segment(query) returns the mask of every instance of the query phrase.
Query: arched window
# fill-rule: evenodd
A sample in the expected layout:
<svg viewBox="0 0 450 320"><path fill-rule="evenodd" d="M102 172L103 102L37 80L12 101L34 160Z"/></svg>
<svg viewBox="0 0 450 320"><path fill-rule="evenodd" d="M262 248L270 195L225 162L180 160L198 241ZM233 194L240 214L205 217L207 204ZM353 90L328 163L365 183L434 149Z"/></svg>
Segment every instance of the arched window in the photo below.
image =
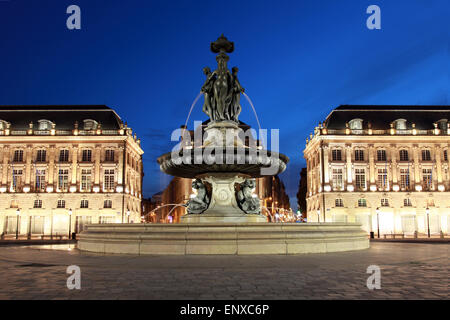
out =
<svg viewBox="0 0 450 320"><path fill-rule="evenodd" d="M395 128L398 130L406 130L407 128L406 126L407 120L403 119L398 119L396 120L395 121Z"/></svg>
<svg viewBox="0 0 450 320"><path fill-rule="evenodd" d="M400 157L400 161L409 161L408 151L403 149L402 151L401 149L399 153Z"/></svg>
<svg viewBox="0 0 450 320"><path fill-rule="evenodd" d="M0 130L5 130L7 127L7 123L9 122L2 120L0 120Z"/></svg>
<svg viewBox="0 0 450 320"><path fill-rule="evenodd" d="M38 121L38 130L50 130L52 128L53 122L49 120L43 119L39 120Z"/></svg>
<svg viewBox="0 0 450 320"><path fill-rule="evenodd" d="M97 121L90 119L87 119L83 120L84 124L84 130L93 130L97 128L97 123L98 125Z"/></svg>
<svg viewBox="0 0 450 320"><path fill-rule="evenodd" d="M445 130L443 131L447 130L447 127L448 119L442 119L438 121L437 120L438 128L441 130Z"/></svg>
<svg viewBox="0 0 450 320"><path fill-rule="evenodd" d="M363 120L358 118L357 119L353 119L350 121L349 122L350 129L355 130L362 130L363 128Z"/></svg>

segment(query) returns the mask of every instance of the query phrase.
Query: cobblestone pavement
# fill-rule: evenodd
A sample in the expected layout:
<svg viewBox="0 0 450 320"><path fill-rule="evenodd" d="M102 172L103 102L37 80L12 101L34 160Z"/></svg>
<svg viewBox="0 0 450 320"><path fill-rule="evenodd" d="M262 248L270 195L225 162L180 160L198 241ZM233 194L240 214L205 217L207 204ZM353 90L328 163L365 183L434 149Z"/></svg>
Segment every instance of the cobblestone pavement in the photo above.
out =
<svg viewBox="0 0 450 320"><path fill-rule="evenodd" d="M77 250L49 250L26 247L0 247L0 299L449 299L449 284L448 244L372 243L369 250L338 253L289 256L156 256L100 255L83 253ZM70 265L78 265L81 269L81 290L69 290L66 286L66 268ZM369 290L366 286L366 281L369 276L366 272L368 265L378 265L381 269L381 290Z"/></svg>

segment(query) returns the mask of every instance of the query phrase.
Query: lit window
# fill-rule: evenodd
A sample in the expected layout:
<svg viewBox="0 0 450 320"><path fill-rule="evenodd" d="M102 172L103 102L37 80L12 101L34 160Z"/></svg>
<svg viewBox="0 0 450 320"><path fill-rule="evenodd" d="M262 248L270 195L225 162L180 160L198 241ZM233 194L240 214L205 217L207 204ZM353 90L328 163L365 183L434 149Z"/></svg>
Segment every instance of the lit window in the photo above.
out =
<svg viewBox="0 0 450 320"><path fill-rule="evenodd" d="M83 120L84 124L84 130L93 130L97 128L97 121L90 119L85 119L87 120Z"/></svg>
<svg viewBox="0 0 450 320"><path fill-rule="evenodd" d="M410 169L400 169L400 177L401 177L400 182L400 186L403 190L404 189L408 190L410 185L409 170Z"/></svg>
<svg viewBox="0 0 450 320"><path fill-rule="evenodd" d="M350 121L349 122L350 129L355 130L359 130L363 129L363 120L361 119L354 119Z"/></svg>
<svg viewBox="0 0 450 320"><path fill-rule="evenodd" d="M339 198L337 199L335 199L335 206L337 207L341 207L345 206L343 204L343 200Z"/></svg>
<svg viewBox="0 0 450 320"><path fill-rule="evenodd" d="M412 206L411 199L409 198L405 198L404 201L404 206L406 207L410 207Z"/></svg>
<svg viewBox="0 0 450 320"><path fill-rule="evenodd" d="M0 120L0 130L5 130L7 127L7 122L3 120Z"/></svg>
<svg viewBox="0 0 450 320"><path fill-rule="evenodd" d="M362 190L366 188L366 182L365 173L365 169L355 169L356 184L356 188Z"/></svg>
<svg viewBox="0 0 450 320"><path fill-rule="evenodd" d="M23 162L23 150L15 150L14 153L13 162Z"/></svg>
<svg viewBox="0 0 450 320"><path fill-rule="evenodd" d="M38 120L38 129L41 130L50 130L52 128L52 124L53 124L51 121L43 119L44 120Z"/></svg>
<svg viewBox="0 0 450 320"><path fill-rule="evenodd" d="M422 170L423 182L423 186L422 184L423 190L432 190L433 186L432 175L432 169L424 169Z"/></svg>
<svg viewBox="0 0 450 320"><path fill-rule="evenodd" d="M44 191L46 186L45 177L46 171L44 170L36 170L36 174L35 187L36 191Z"/></svg>
<svg viewBox="0 0 450 320"><path fill-rule="evenodd" d="M114 170L112 169L106 169L104 172L104 189L106 190L110 190L114 189Z"/></svg>
<svg viewBox="0 0 450 320"><path fill-rule="evenodd" d="M42 200L34 200L34 206L32 207L37 208L42 208Z"/></svg>
<svg viewBox="0 0 450 320"><path fill-rule="evenodd" d="M58 200L57 203L57 208L65 208L65 200Z"/></svg>
<svg viewBox="0 0 450 320"><path fill-rule="evenodd" d="M384 189L386 188L388 184L388 180L387 169L378 169L377 185L379 189Z"/></svg>
<svg viewBox="0 0 450 320"><path fill-rule="evenodd" d="M46 150L38 150L37 153L36 158L36 162L45 162L46 160Z"/></svg>
<svg viewBox="0 0 450 320"><path fill-rule="evenodd" d="M106 150L105 155L105 161L108 162L114 162L114 150Z"/></svg>
<svg viewBox="0 0 450 320"><path fill-rule="evenodd" d="M446 131L447 129L448 124L447 126L448 120L446 119L442 119L437 122L438 124L439 129L443 130L441 131Z"/></svg>
<svg viewBox="0 0 450 320"><path fill-rule="evenodd" d="M333 169L333 175L332 179L333 183L333 189L338 190L342 190L343 188L343 169Z"/></svg>
<svg viewBox="0 0 450 320"><path fill-rule="evenodd" d="M92 150L88 149L84 149L83 151L82 149L82 161L85 162L91 162L92 158Z"/></svg>
<svg viewBox="0 0 450 320"><path fill-rule="evenodd" d="M67 191L68 189L68 177L69 179L68 172L70 170L66 169L59 169L58 174L58 189L62 191Z"/></svg>
<svg viewBox="0 0 450 320"><path fill-rule="evenodd" d="M387 160L386 155L386 150L385 150L379 149L381 150L377 150L377 161L385 161Z"/></svg>
<svg viewBox="0 0 450 320"><path fill-rule="evenodd" d="M397 130L406 130L407 128L406 129L406 124L407 120L403 119L399 119L395 121L395 126Z"/></svg>
<svg viewBox="0 0 450 320"><path fill-rule="evenodd" d="M399 154L400 156L400 161L409 161L408 151L406 150L400 150Z"/></svg>
<svg viewBox="0 0 450 320"><path fill-rule="evenodd" d="M422 161L431 161L431 154L430 150L422 150Z"/></svg>
<svg viewBox="0 0 450 320"><path fill-rule="evenodd" d="M69 158L69 150L63 149L64 150L60 150L59 159L60 162L68 162Z"/></svg>
<svg viewBox="0 0 450 320"><path fill-rule="evenodd" d="M19 189L22 185L22 178L23 170L17 170L15 168L12 172L12 179L11 186L13 191L19 191Z"/></svg>
<svg viewBox="0 0 450 320"><path fill-rule="evenodd" d="M81 174L81 190L84 191L90 191L91 187L91 169L82 169Z"/></svg>
<svg viewBox="0 0 450 320"><path fill-rule="evenodd" d="M88 200L81 200L80 208L88 208L89 206Z"/></svg>
<svg viewBox="0 0 450 320"><path fill-rule="evenodd" d="M358 207L367 207L367 203L366 199L358 199Z"/></svg>
<svg viewBox="0 0 450 320"><path fill-rule="evenodd" d="M333 149L332 152L332 160L335 161L342 161L342 157L341 150L339 149Z"/></svg>
<svg viewBox="0 0 450 320"><path fill-rule="evenodd" d="M382 198L381 201L381 206L384 207L389 207L389 202L387 198Z"/></svg>
<svg viewBox="0 0 450 320"><path fill-rule="evenodd" d="M364 161L364 151L362 150L355 150L355 161Z"/></svg>
<svg viewBox="0 0 450 320"><path fill-rule="evenodd" d="M104 208L112 208L112 200L104 200Z"/></svg>

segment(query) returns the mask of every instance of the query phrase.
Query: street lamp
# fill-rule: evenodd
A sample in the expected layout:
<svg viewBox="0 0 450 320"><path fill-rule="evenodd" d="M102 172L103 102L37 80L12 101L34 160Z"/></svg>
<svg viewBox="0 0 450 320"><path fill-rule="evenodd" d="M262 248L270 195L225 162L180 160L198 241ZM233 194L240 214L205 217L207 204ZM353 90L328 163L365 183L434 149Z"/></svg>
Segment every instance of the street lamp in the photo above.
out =
<svg viewBox="0 0 450 320"><path fill-rule="evenodd" d="M318 219L318 223L320 223L320 209L317 210Z"/></svg>
<svg viewBox="0 0 450 320"><path fill-rule="evenodd" d="M430 210L427 206L426 210L427 218L428 234L428 238L430 238L430 229L429 216Z"/></svg>
<svg viewBox="0 0 450 320"><path fill-rule="evenodd" d="M70 208L68 212L69 216L69 240L71 240L71 223L72 209Z"/></svg>
<svg viewBox="0 0 450 320"><path fill-rule="evenodd" d="M19 220L20 210L19 207L16 211L16 240L18 239L19 229Z"/></svg>
<svg viewBox="0 0 450 320"><path fill-rule="evenodd" d="M379 221L379 215L380 211L379 207L376 208L377 220L377 237L380 238L380 234Z"/></svg>
<svg viewBox="0 0 450 320"><path fill-rule="evenodd" d="M128 209L126 213L127 215L127 223L129 223L130 216L130 212Z"/></svg>

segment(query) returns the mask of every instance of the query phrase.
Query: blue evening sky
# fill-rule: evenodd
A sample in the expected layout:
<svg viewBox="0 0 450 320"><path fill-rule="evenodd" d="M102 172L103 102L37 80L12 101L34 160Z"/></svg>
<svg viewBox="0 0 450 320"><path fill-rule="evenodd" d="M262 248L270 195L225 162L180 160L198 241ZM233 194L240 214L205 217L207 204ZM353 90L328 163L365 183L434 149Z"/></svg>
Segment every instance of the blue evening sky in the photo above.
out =
<svg viewBox="0 0 450 320"><path fill-rule="evenodd" d="M240 81L255 105L263 128L280 128L280 150L292 159L287 171L281 175L294 205L299 179L299 170L305 163L302 153L307 136L319 121L323 121L331 110L341 104L449 104L449 28L450 0L366 0L220 1L69 0L0 0L0 104L105 104L115 109L141 138L144 151L144 196L148 197L164 188L171 179L160 172L155 157L170 150L170 132L185 122L190 105L197 95L204 80L202 67L216 67L215 56L209 50L209 43L223 33L235 44L235 52L230 55L229 66L239 66ZM82 18L82 30L67 30L66 25L66 8L72 4L80 5ZM366 25L366 7L376 3L381 9L381 30L367 30ZM240 119L256 128L255 118L248 104L242 99L243 110ZM194 110L190 120L207 120L201 110L202 98Z"/></svg>

